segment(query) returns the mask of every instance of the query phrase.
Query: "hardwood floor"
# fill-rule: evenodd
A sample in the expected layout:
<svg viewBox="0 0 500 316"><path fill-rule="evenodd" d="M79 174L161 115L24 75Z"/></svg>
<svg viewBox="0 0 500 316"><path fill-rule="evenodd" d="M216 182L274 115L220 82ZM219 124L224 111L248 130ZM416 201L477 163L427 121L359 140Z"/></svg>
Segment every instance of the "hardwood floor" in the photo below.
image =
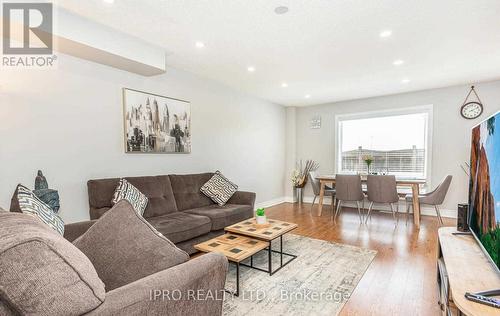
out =
<svg viewBox="0 0 500 316"><path fill-rule="evenodd" d="M322 217L311 216L311 204L305 203L301 206L290 203L285 203L266 209L267 217L296 223L300 226L293 233L319 239L377 250L377 255L357 286L352 296L344 307L340 315L439 315L436 276L437 237L438 222L436 217L428 216L422 216L420 231L415 228L411 219L406 227L404 214L399 214L399 222L396 228L391 214L374 212L368 225L360 225L358 213L353 209L343 208L335 226L331 217L331 206L325 205ZM456 220L444 218L445 226L456 226Z"/></svg>

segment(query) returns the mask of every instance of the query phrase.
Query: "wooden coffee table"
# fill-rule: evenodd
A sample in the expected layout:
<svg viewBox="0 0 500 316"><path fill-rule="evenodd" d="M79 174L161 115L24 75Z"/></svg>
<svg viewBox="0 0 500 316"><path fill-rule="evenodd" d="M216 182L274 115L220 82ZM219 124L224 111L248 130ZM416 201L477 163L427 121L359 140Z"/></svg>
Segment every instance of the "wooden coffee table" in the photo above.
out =
<svg viewBox="0 0 500 316"><path fill-rule="evenodd" d="M250 266L243 264L242 265L266 272L272 275L288 264L292 261L297 258L297 256L289 253L283 252L283 235L297 228L298 224L270 219L268 221L268 225L262 226L256 224L255 217L232 225L225 228L225 231L228 232L239 235L246 236L259 240L264 241L268 243L268 268L267 270L256 267L253 266L252 260ZM277 269L273 270L272 265L272 253L280 253L280 265ZM272 250L272 241L278 238L280 239L280 251ZM291 258L284 263L283 260L283 255Z"/></svg>
<svg viewBox="0 0 500 316"><path fill-rule="evenodd" d="M253 267L253 255L262 250L267 249L269 242L230 233L226 233L226 234L209 240L194 246L195 249L204 252L217 252L223 254L228 260L236 265L236 290L234 294L239 297L240 285L240 262L250 257L251 259L251 264Z"/></svg>

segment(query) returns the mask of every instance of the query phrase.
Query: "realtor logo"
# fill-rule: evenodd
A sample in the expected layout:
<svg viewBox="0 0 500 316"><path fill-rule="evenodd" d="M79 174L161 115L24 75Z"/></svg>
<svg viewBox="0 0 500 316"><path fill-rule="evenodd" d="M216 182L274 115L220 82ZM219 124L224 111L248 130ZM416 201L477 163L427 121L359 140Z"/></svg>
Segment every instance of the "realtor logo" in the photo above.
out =
<svg viewBox="0 0 500 316"><path fill-rule="evenodd" d="M53 53L53 3L3 3L2 7L3 29L3 48L2 67L39 68L53 67L57 58Z"/></svg>
<svg viewBox="0 0 500 316"><path fill-rule="evenodd" d="M44 55L51 55L53 51L53 41L52 37L53 21L53 7L52 3L3 3L3 54ZM14 34L18 35L21 38L16 38ZM17 39L17 43L13 41Z"/></svg>

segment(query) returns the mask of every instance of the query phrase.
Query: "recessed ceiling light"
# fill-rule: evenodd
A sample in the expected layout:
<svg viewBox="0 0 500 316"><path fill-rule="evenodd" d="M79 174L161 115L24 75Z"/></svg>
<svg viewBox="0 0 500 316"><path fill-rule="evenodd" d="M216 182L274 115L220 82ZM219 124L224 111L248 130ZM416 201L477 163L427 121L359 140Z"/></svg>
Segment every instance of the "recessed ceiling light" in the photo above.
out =
<svg viewBox="0 0 500 316"><path fill-rule="evenodd" d="M247 68L248 72L254 72L255 71L255 67L251 66L250 66Z"/></svg>
<svg viewBox="0 0 500 316"><path fill-rule="evenodd" d="M391 36L392 35L392 31L390 30L385 30L383 31L378 35L382 38L386 38Z"/></svg>
<svg viewBox="0 0 500 316"><path fill-rule="evenodd" d="M288 87L288 84L285 82L284 82L280 85L284 88Z"/></svg>
<svg viewBox="0 0 500 316"><path fill-rule="evenodd" d="M114 0L102 0L106 3L109 4L113 4L114 2Z"/></svg>
<svg viewBox="0 0 500 316"><path fill-rule="evenodd" d="M287 13L289 10L289 8L285 6L279 6L275 8L274 11L276 14L281 15Z"/></svg>
<svg viewBox="0 0 500 316"><path fill-rule="evenodd" d="M403 79L400 81L404 84L406 84L410 82L410 79L406 78L404 79Z"/></svg>
<svg viewBox="0 0 500 316"><path fill-rule="evenodd" d="M306 94L304 97L307 99L308 99L312 96L310 94Z"/></svg>
<svg viewBox="0 0 500 316"><path fill-rule="evenodd" d="M403 64L404 62L403 60L399 59L395 60L393 63L393 65L398 66Z"/></svg>
<svg viewBox="0 0 500 316"><path fill-rule="evenodd" d="M203 42L199 41L198 40L195 44L196 47L199 48L204 48L205 46L205 44Z"/></svg>

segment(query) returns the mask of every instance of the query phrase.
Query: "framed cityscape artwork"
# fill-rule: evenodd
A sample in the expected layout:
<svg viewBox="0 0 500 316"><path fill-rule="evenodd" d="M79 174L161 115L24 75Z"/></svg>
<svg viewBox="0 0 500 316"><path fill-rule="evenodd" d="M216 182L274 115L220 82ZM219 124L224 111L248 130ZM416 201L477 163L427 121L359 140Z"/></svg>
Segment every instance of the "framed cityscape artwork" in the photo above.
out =
<svg viewBox="0 0 500 316"><path fill-rule="evenodd" d="M131 89L123 88L123 95L124 127L125 149L126 153L191 153L191 111L190 102Z"/></svg>

